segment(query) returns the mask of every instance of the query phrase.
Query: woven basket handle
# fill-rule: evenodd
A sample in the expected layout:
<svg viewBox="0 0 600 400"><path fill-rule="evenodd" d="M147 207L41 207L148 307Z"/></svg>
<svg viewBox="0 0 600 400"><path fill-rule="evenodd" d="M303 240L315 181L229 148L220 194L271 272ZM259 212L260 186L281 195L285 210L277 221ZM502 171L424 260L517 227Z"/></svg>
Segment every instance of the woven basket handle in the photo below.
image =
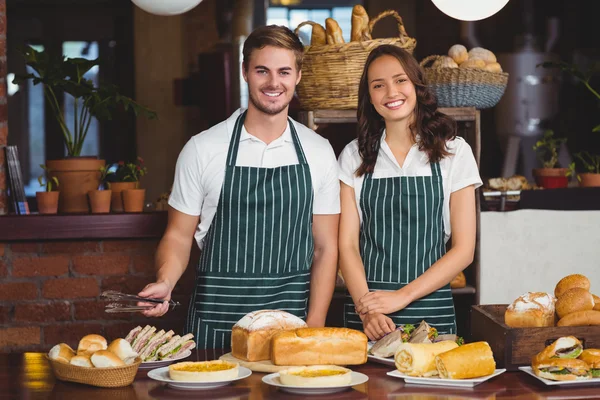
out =
<svg viewBox="0 0 600 400"><path fill-rule="evenodd" d="M419 63L421 67L426 68L426 64L427 64L432 61L434 62L441 56L435 55L431 55L425 58Z"/></svg>
<svg viewBox="0 0 600 400"><path fill-rule="evenodd" d="M369 22L369 31L372 35L373 28L376 23L380 20L388 16L392 16L396 19L399 33L399 38L402 39L409 37L404 26L403 21L399 14L394 10L388 10L381 13Z"/></svg>
<svg viewBox="0 0 600 400"><path fill-rule="evenodd" d="M298 35L300 28L306 25L311 25L311 27L314 27L316 25L321 25L312 21L305 21L301 23L295 28L294 32L298 37Z"/></svg>

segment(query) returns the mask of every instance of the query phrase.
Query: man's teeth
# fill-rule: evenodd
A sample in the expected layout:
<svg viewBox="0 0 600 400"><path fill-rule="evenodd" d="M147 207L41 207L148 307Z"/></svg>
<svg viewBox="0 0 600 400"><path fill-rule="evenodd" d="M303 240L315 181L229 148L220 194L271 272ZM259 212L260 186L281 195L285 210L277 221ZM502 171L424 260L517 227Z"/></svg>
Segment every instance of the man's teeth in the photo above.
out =
<svg viewBox="0 0 600 400"><path fill-rule="evenodd" d="M386 106L391 108L399 106L403 104L404 104L404 100L399 100L394 102L388 103L387 102Z"/></svg>
<svg viewBox="0 0 600 400"><path fill-rule="evenodd" d="M281 95L283 93L281 92L274 93L270 92L262 92L266 95L270 97L277 97Z"/></svg>

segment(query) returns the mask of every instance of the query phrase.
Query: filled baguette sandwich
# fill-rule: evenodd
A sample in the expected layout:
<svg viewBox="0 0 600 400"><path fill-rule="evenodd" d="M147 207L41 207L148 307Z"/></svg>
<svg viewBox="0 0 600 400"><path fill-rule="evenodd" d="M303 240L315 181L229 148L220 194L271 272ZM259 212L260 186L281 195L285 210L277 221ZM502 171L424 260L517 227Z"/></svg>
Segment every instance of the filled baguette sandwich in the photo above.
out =
<svg viewBox="0 0 600 400"><path fill-rule="evenodd" d="M480 377L493 374L496 366L492 350L487 342L475 342L460 346L440 354L435 357L435 362L440 378L447 379L467 379Z"/></svg>
<svg viewBox="0 0 600 400"><path fill-rule="evenodd" d="M539 377L551 380L558 381L586 380L591 379L590 368L586 362L578 359L556 358L541 360L534 358L532 365L533 372Z"/></svg>
<svg viewBox="0 0 600 400"><path fill-rule="evenodd" d="M540 361L543 360L557 358L565 358L574 359L578 357L583 350L582 344L575 336L568 336L566 337L561 337L548 346L541 352L536 355L535 359Z"/></svg>

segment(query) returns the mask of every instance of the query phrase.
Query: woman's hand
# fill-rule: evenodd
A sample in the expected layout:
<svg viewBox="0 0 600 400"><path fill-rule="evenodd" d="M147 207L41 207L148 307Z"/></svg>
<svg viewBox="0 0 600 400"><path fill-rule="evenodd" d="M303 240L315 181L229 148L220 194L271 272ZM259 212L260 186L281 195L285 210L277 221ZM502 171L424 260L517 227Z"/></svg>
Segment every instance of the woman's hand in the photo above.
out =
<svg viewBox="0 0 600 400"><path fill-rule="evenodd" d="M366 294L361 298L356 306L356 312L359 314L389 314L403 309L411 303L408 298L397 291L388 292L384 291L374 291Z"/></svg>
<svg viewBox="0 0 600 400"><path fill-rule="evenodd" d="M363 326L364 332L370 340L375 341L380 339L387 334L393 332L396 328L395 324L390 318L385 315L381 314L369 314L360 317L363 322Z"/></svg>

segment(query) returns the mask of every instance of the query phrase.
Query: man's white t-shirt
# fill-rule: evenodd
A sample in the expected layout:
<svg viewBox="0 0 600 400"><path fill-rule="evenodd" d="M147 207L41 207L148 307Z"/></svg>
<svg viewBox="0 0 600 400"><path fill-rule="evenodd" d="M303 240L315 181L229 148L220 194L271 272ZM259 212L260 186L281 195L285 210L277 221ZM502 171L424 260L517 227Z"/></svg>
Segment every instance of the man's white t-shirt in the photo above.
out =
<svg viewBox="0 0 600 400"><path fill-rule="evenodd" d="M442 159L439 163L442 175L444 196L443 209L443 215L446 243L451 234L450 211L450 194L471 185L479 187L482 183L474 156L470 147L462 137L457 137L447 142L447 149L450 155ZM402 167L398 163L390 148L385 141L386 133L384 132L381 140L381 144L373 174L373 178L379 178L421 176L432 176L431 167L426 153L419 151L417 143L413 145L409 151ZM364 176L357 177L355 173L361 163L357 139L345 147L339 158L340 174L340 180L349 186L354 188L356 204L360 205L361 193ZM362 213L358 205L358 212L362 224Z"/></svg>
<svg viewBox="0 0 600 400"><path fill-rule="evenodd" d="M183 148L177 160L174 182L168 205L187 215L200 216L200 223L194 236L200 248L215 215L224 179L228 150L236 119L243 110L239 109L226 120L192 137ZM313 214L340 214L338 164L332 147L326 139L298 122L292 120L309 165L314 195ZM268 145L242 128L236 166L243 166L269 168L298 164L298 160L289 125L281 136Z"/></svg>

